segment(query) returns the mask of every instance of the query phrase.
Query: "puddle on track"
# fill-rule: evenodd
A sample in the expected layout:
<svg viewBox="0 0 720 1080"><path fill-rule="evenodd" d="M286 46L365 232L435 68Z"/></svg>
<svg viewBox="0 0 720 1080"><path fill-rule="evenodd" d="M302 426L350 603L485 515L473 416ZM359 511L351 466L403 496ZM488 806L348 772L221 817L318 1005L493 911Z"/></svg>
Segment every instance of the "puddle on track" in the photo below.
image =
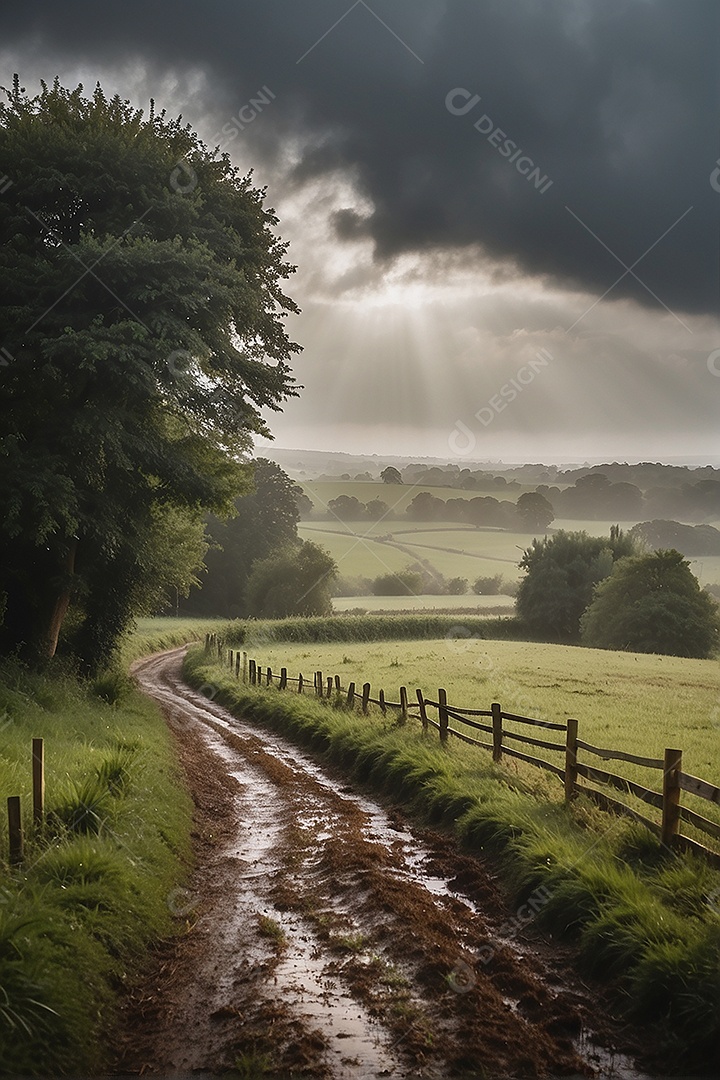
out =
<svg viewBox="0 0 720 1080"><path fill-rule="evenodd" d="M224 853L243 864L237 916L240 923L252 913L273 919L282 929L288 946L270 977L284 1003L322 1032L330 1047L328 1059L334 1077L341 1079L412 1075L392 1055L393 1038L344 988L340 979L327 971L327 954L309 925L297 916L275 908L262 886L279 867L274 853L285 824L277 786L251 763L253 747L260 738L264 751L290 769L312 780L319 789L362 811L361 834L366 841L388 847L402 865L386 869L395 879L419 885L436 899L451 899L487 923L487 914L469 898L453 890L447 879L424 869L433 860L431 851L406 828L396 827L382 807L347 787L347 781L336 782L302 751L276 734L240 720L206 696L170 678L162 668L167 654L155 664L148 660L135 674L141 686L173 714L177 722L186 723L188 711L198 722L208 746L230 766L230 774L237 780L246 813L234 842ZM576 1049L600 1080L653 1080L648 1074L639 1072L629 1057L605 1049L593 1040L592 1033L584 1032L575 1042ZM298 823L312 828L316 843L331 838L336 817L332 806L309 802ZM529 951L508 938L495 934L488 928L495 942L511 949L520 958ZM223 733L248 741L248 757L224 740ZM237 976L237 968L221 979L219 986L226 990ZM228 943L233 940L233 926L226 927ZM509 1008L517 1004L507 998Z"/></svg>

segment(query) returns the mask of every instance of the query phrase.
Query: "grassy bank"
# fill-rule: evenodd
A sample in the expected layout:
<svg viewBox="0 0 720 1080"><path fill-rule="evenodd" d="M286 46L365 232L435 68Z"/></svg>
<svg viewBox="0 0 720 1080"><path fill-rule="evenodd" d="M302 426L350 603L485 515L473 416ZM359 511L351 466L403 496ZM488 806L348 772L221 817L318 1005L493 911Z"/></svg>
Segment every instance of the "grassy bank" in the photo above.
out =
<svg viewBox="0 0 720 1080"><path fill-rule="evenodd" d="M106 1065L103 1037L112 1027L119 992L140 968L149 943L173 932L182 913L178 890L189 867L191 804L178 773L168 730L156 707L135 689L121 670L84 685L64 673L36 675L8 661L0 667L0 790L4 800L0 823L0 1074L8 1076L93 1075ZM153 619L125 646L125 662L143 653L161 649L205 633L205 625ZM47 822L41 831L32 829L30 745L33 736L45 738ZM9 866L5 796L20 795L26 840L24 862L18 867Z"/></svg>
<svg viewBox="0 0 720 1080"><path fill-rule="evenodd" d="M283 732L340 766L359 781L400 800L423 821L450 826L469 848L494 855L520 905L539 897L537 920L578 942L581 959L587 970L618 979L624 1012L655 1027L656 1035L685 1070L716 1064L720 1034L719 917L720 876L695 860L672 857L641 827L604 814L581 800L569 810L556 799L553 779L539 772L532 777L494 766L486 752L452 742L442 750L433 735L425 739L416 723L400 728L390 719L347 712L344 708L277 690L245 687L194 648L186 664L186 676L196 687L207 683L216 688L215 699L252 720Z"/></svg>

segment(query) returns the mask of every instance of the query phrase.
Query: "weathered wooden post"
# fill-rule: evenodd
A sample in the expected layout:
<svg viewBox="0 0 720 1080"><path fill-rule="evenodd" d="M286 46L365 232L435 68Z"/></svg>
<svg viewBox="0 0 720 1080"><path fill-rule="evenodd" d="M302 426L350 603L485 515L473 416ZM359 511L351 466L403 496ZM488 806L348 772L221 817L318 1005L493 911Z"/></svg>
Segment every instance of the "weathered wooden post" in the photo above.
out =
<svg viewBox="0 0 720 1080"><path fill-rule="evenodd" d="M407 689L405 686L401 686L399 692L401 710L400 715L399 723L403 725L407 722L408 706Z"/></svg>
<svg viewBox="0 0 720 1080"><path fill-rule="evenodd" d="M682 770L682 750L666 748L664 752L662 824L661 841L664 845L671 846L674 837L679 833L680 815L680 792L679 775Z"/></svg>
<svg viewBox="0 0 720 1080"><path fill-rule="evenodd" d="M303 693L303 678L302 673L299 673L298 680L298 694L302 695Z"/></svg>
<svg viewBox="0 0 720 1080"><path fill-rule="evenodd" d="M338 700L342 692L341 679L337 673L334 678L335 690Z"/></svg>
<svg viewBox="0 0 720 1080"><path fill-rule="evenodd" d="M386 716L386 711L385 694L383 689L380 689L378 697L379 697L380 707L382 714Z"/></svg>
<svg viewBox="0 0 720 1080"><path fill-rule="evenodd" d="M423 730L426 732L428 729L428 721L424 697L422 692L420 689L416 689L416 693Z"/></svg>
<svg viewBox="0 0 720 1080"><path fill-rule="evenodd" d="M33 801L33 820L36 827L41 826L44 818L45 778L44 767L44 740L40 738L32 738L32 779Z"/></svg>
<svg viewBox="0 0 720 1080"><path fill-rule="evenodd" d="M348 708L354 708L355 690L355 683L351 681L348 687L347 695L346 704Z"/></svg>
<svg viewBox="0 0 720 1080"><path fill-rule="evenodd" d="M239 649L236 654L235 675L236 679L239 679L240 675L241 661L242 658Z"/></svg>
<svg viewBox="0 0 720 1080"><path fill-rule="evenodd" d="M256 661L253 659L249 659L249 679L251 685L255 685L257 676L256 671Z"/></svg>
<svg viewBox="0 0 720 1080"><path fill-rule="evenodd" d="M228 666L232 672L234 665L234 652L231 648L228 653L228 659L229 663Z"/></svg>
<svg viewBox="0 0 720 1080"><path fill-rule="evenodd" d="M439 732L441 743L446 743L448 738L448 726L447 697L446 690L441 687L438 691L439 717Z"/></svg>
<svg viewBox="0 0 720 1080"><path fill-rule="evenodd" d="M368 710L370 693L371 691L371 684L368 682L363 685L362 698L362 709L363 713L367 714Z"/></svg>
<svg viewBox="0 0 720 1080"><path fill-rule="evenodd" d="M330 675L327 679L327 698L330 699L332 695L333 683L333 679Z"/></svg>
<svg viewBox="0 0 720 1080"><path fill-rule="evenodd" d="M315 674L315 685L316 693L318 697L322 698L323 694L323 676L322 671L317 671Z"/></svg>
<svg viewBox="0 0 720 1080"><path fill-rule="evenodd" d="M22 862L23 856L23 837L20 800L19 796L7 797L8 826L9 830L9 860L12 865L16 865Z"/></svg>
<svg viewBox="0 0 720 1080"><path fill-rule="evenodd" d="M577 748L578 720L572 718L567 720L564 785L566 802L570 801L576 796L575 787L577 779Z"/></svg>
<svg viewBox="0 0 720 1080"><path fill-rule="evenodd" d="M248 655L246 651L243 651L242 656L242 679L244 684L247 684L248 680Z"/></svg>
<svg viewBox="0 0 720 1080"><path fill-rule="evenodd" d="M493 761L497 763L501 761L502 755L502 712L500 703L495 702L491 704L493 736Z"/></svg>
<svg viewBox="0 0 720 1080"><path fill-rule="evenodd" d="M279 688L284 691L287 687L287 668L282 666L281 670Z"/></svg>
<svg viewBox="0 0 720 1080"><path fill-rule="evenodd" d="M272 670L270 666L268 666L267 669L266 682L267 686L271 686L273 683L273 677Z"/></svg>

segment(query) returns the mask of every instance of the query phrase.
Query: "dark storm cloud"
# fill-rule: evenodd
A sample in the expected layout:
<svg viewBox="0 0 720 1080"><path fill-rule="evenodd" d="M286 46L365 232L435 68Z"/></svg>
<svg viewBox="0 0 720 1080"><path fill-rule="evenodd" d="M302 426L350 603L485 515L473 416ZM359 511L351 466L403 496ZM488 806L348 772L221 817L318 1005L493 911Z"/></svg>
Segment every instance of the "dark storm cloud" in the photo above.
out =
<svg viewBox="0 0 720 1080"><path fill-rule="evenodd" d="M129 2L119 5L38 3L3 14L4 45L19 55L30 42L51 61L101 68L133 55L150 60L154 71L200 67L207 71L211 111L220 134L231 117L264 86L273 93L272 104L242 132L243 151L273 162L292 136L299 136L300 156L292 177L298 183L348 168L374 208L363 220L351 207L336 219L339 241L372 235L380 258L413 249L481 245L493 257L513 259L521 269L599 295L615 283L611 296L630 296L656 309L717 312L720 180L710 181L718 158L718 45L720 41L718 0L543 0L358 0L354 6L344 0L271 0L262 4L212 0L201 5ZM235 154L240 138L226 146Z"/></svg>

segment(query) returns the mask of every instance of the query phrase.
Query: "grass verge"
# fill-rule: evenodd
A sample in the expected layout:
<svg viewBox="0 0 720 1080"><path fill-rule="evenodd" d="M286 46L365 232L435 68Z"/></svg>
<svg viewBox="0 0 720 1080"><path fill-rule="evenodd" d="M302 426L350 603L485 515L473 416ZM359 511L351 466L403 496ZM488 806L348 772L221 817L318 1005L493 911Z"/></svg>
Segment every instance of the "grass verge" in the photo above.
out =
<svg viewBox="0 0 720 1080"><path fill-rule="evenodd" d="M141 968L149 944L176 931L175 898L190 865L191 801L182 784L167 727L155 705L137 691L123 671L115 670L86 685L63 672L36 674L9 660L0 666L0 792L21 797L26 856L20 866L10 866L6 816L0 816L0 1076L94 1075L108 1065L106 1036L116 1018L118 995ZM123 661L203 635L210 623L196 621L152 620L126 644ZM31 738L45 739L46 822L35 830L31 818Z"/></svg>
<svg viewBox="0 0 720 1080"><path fill-rule="evenodd" d="M449 826L469 849L488 853L497 859L519 905L516 926L524 926L530 909L540 923L578 942L580 959L587 969L616 979L627 1015L653 1026L667 1053L687 1068L719 1064L720 1008L720 876L699 861L667 854L650 834L637 825L604 814L582 800L569 809L559 802L551 779L540 773L530 779L495 766L484 751L451 743L443 750L433 738L425 739L416 723L401 727L380 714L364 716L332 703L276 690L245 687L196 647L187 655L185 675L192 686L213 686L214 698L245 717L282 732L343 769L360 782L405 803L411 813L427 823Z"/></svg>

